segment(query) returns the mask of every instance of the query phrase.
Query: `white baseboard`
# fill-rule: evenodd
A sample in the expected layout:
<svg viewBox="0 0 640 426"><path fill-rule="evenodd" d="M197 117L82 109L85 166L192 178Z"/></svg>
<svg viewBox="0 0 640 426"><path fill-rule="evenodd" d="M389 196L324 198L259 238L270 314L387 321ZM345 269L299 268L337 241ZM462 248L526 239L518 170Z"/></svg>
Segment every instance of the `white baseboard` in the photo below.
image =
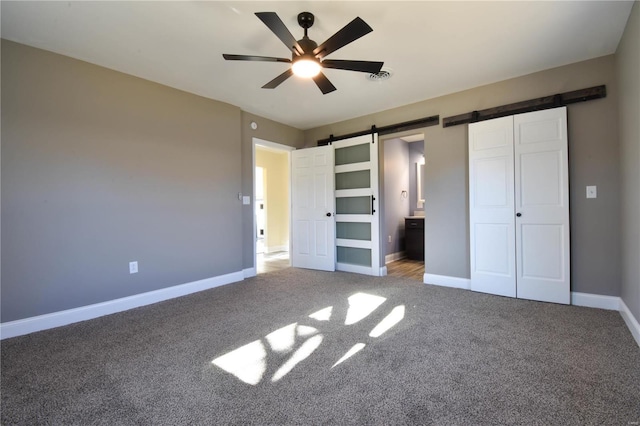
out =
<svg viewBox="0 0 640 426"><path fill-rule="evenodd" d="M0 339L4 339L62 326L103 316L155 303L205 290L243 280L243 272L235 272L228 274L209 278L153 291L104 302L19 320L7 322L0 324Z"/></svg>
<svg viewBox="0 0 640 426"><path fill-rule="evenodd" d="M640 324L629 309L622 299L620 299L620 313L636 342L640 347Z"/></svg>
<svg viewBox="0 0 640 426"><path fill-rule="evenodd" d="M385 263L388 263L402 259L406 257L406 253L404 251L402 252L397 252L389 254L385 256Z"/></svg>
<svg viewBox="0 0 640 426"><path fill-rule="evenodd" d="M571 300L571 305L579 306L619 311L621 299L618 297L593 294L576 292L571 292L570 298Z"/></svg>
<svg viewBox="0 0 640 426"><path fill-rule="evenodd" d="M265 253L270 254L268 253L283 252L288 252L289 250L289 246L287 243L286 245L270 246L265 246Z"/></svg>
<svg viewBox="0 0 640 426"><path fill-rule="evenodd" d="M382 266L384 267L381 267L379 272L379 276L386 276L388 275L388 271L386 266Z"/></svg>
<svg viewBox="0 0 640 426"><path fill-rule="evenodd" d="M251 267L253 268L249 268L243 269L242 273L244 278L247 278L254 277L257 275L257 271L256 267Z"/></svg>
<svg viewBox="0 0 640 426"><path fill-rule="evenodd" d="M423 283L428 284L469 290L470 288L470 279L464 278L438 275L425 273L423 276Z"/></svg>

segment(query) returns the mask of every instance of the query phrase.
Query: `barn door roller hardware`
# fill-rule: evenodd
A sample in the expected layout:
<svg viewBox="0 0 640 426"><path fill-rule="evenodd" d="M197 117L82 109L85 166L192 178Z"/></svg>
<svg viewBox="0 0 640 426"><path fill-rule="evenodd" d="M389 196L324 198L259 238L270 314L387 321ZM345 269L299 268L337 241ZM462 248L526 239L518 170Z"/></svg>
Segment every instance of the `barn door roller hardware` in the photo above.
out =
<svg viewBox="0 0 640 426"><path fill-rule="evenodd" d="M598 99L606 97L606 86L602 85L584 89L567 92L510 104L448 117L444 118L442 122L443 127L448 127L492 119L517 114L528 112L559 107L575 103Z"/></svg>
<svg viewBox="0 0 640 426"><path fill-rule="evenodd" d="M317 141L317 146L321 146L329 144L336 141L369 134L379 133L379 135L383 135L432 126L439 124L439 115L428 117L381 127L377 127L374 125L369 129L339 136L334 136L332 133L329 138L323 139Z"/></svg>

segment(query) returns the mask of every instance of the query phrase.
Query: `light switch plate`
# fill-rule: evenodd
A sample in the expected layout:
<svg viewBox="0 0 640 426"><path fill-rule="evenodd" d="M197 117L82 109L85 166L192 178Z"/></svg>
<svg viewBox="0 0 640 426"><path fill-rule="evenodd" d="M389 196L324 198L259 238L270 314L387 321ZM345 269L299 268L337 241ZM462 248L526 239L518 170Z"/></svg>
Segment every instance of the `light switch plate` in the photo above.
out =
<svg viewBox="0 0 640 426"><path fill-rule="evenodd" d="M136 261L131 261L133 262L129 262L129 268L130 274L138 273L138 262Z"/></svg>
<svg viewBox="0 0 640 426"><path fill-rule="evenodd" d="M597 198L597 187L595 186L587 186L586 189L586 198Z"/></svg>
<svg viewBox="0 0 640 426"><path fill-rule="evenodd" d="M242 201L244 206L245 205L249 205L250 203L250 196L243 196Z"/></svg>

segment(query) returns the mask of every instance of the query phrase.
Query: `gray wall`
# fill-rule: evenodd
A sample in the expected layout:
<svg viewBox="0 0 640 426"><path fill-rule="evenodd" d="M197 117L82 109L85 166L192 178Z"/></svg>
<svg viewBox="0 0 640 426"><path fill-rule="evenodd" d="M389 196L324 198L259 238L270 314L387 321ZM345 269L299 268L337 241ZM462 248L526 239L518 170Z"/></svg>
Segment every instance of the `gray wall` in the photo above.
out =
<svg viewBox="0 0 640 426"><path fill-rule="evenodd" d="M252 225L243 218L251 215L251 206L242 206L237 196L251 181L251 146L248 122L259 121L263 138L277 141L302 140L302 132L243 113L235 106L207 99L49 52L2 40L2 213L2 283L1 322L5 322L96 303L240 271L247 243L242 237ZM140 273L128 274L128 261L138 260Z"/></svg>
<svg viewBox="0 0 640 426"><path fill-rule="evenodd" d="M384 159L383 163L384 171L384 191L380 193L384 200L384 224L382 234L380 238L385 248L385 255L403 252L405 248L404 237L404 218L410 214L410 209L408 193L410 189L409 184L409 148L407 143L400 139L383 140ZM402 191L407 191L407 198L402 198ZM392 242L387 242L390 235Z"/></svg>
<svg viewBox="0 0 640 426"><path fill-rule="evenodd" d="M616 53L617 76L620 88L620 161L621 191L622 206L621 210L622 238L622 286L621 297L636 318L640 320L640 160L640 4L637 0L634 5L621 42Z"/></svg>
<svg viewBox="0 0 640 426"><path fill-rule="evenodd" d="M305 144L313 147L318 139L362 130L375 125L379 127L405 121L439 114L441 118L466 112L602 84L607 85L608 96L602 99L569 106L570 186L572 254L572 291L609 295L620 295L619 157L617 107L618 106L614 56L610 55L484 86L305 131ZM448 128L434 126L414 131L425 134L426 179L425 260L427 273L456 277L469 278L469 268L467 138L467 125ZM585 199L586 185L598 185L598 199Z"/></svg>

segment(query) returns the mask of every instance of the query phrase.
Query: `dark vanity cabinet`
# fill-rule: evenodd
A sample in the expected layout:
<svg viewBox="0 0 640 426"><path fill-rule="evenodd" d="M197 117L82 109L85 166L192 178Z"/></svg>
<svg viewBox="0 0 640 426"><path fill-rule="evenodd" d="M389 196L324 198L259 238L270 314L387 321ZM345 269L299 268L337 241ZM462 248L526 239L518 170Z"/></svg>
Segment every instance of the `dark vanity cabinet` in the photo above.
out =
<svg viewBox="0 0 640 426"><path fill-rule="evenodd" d="M415 260L424 260L424 217L407 217L405 220L405 250L407 258Z"/></svg>

